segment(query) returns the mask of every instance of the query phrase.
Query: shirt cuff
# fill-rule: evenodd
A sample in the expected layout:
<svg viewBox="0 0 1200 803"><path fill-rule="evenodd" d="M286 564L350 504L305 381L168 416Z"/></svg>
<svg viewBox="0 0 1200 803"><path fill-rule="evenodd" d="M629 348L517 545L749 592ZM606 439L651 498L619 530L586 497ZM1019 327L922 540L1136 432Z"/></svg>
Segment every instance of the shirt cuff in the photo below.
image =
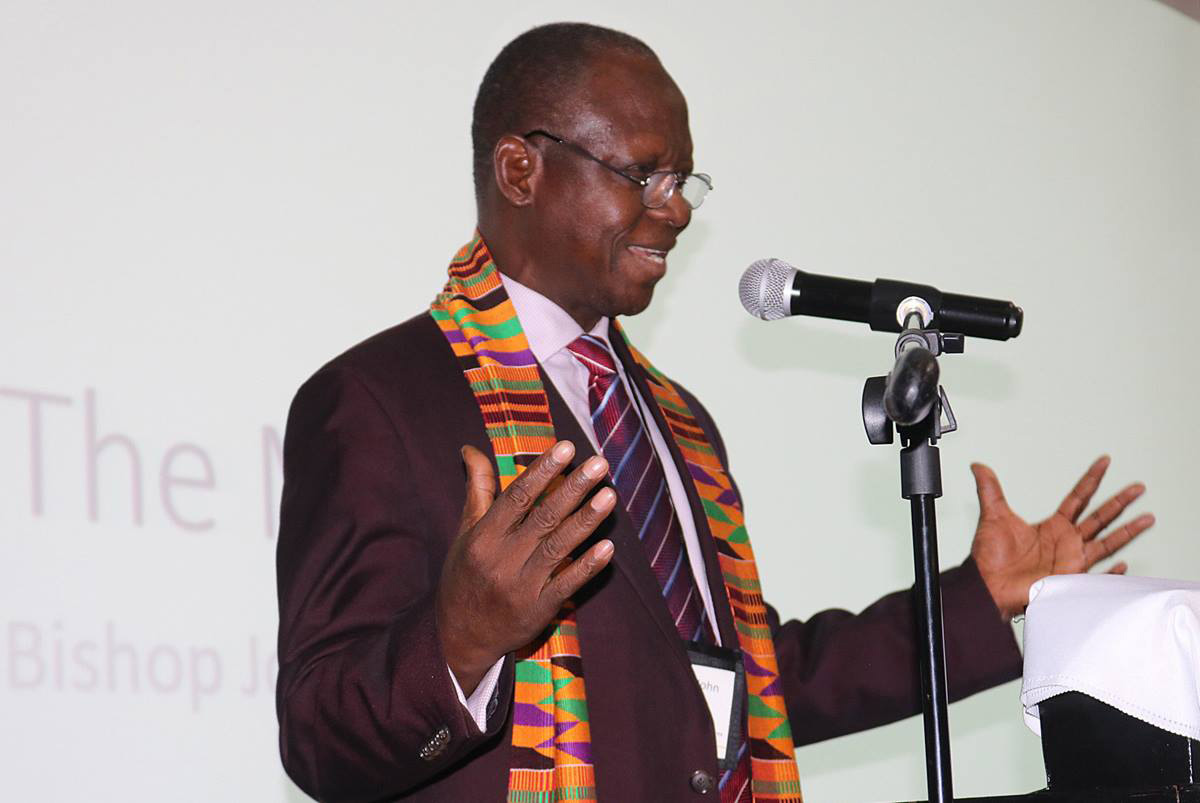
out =
<svg viewBox="0 0 1200 803"><path fill-rule="evenodd" d="M502 657L489 668L469 698L464 693L452 670L447 665L447 671L450 677L461 704L465 707L481 733L487 730L488 706L495 692L499 675L504 663L504 657Z"/></svg>

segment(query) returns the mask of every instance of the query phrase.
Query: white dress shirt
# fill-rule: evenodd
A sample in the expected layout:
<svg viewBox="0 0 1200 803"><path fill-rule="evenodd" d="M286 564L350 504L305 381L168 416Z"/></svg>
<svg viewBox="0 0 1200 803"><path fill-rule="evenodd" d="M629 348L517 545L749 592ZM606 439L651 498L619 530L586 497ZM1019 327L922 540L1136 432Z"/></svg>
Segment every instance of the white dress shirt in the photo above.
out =
<svg viewBox="0 0 1200 803"><path fill-rule="evenodd" d="M543 295L509 277L501 274L502 283L514 307L533 354L560 395L576 418L597 454L600 449L591 421L591 411L588 396L589 371L566 347L584 333L581 326L565 311ZM628 380L624 367L614 354L613 358L620 380L634 401L662 466L670 495L681 527L691 569L709 619L715 626L716 618L691 509L684 486L661 432L635 385ZM481 730L485 730L487 704L493 696L503 658L493 665L470 696L465 696L451 671L450 675L460 698ZM603 317L588 333L609 343L609 320Z"/></svg>

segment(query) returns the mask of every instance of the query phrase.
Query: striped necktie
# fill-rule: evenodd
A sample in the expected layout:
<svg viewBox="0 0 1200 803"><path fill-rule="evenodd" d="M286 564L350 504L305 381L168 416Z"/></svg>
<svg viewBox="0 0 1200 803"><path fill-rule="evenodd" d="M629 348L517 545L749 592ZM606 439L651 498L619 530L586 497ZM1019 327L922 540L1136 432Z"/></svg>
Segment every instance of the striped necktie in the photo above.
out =
<svg viewBox="0 0 1200 803"><path fill-rule="evenodd" d="M684 640L712 642L705 609L691 571L680 525L661 464L637 409L619 376L607 344L600 338L585 333L566 347L589 371L588 393L592 425L602 453L609 465L609 477L636 528L677 630Z"/></svg>
<svg viewBox="0 0 1200 803"><path fill-rule="evenodd" d="M659 459L640 416L616 370L615 363L605 340L585 333L568 345L568 349L589 372L588 394L592 425L602 453L609 465L609 477L636 528L677 630L682 639L710 643L714 641L704 606L691 571L680 525ZM752 800L749 746L744 739L739 747L739 760L734 768L723 773L719 785L721 803L748 803Z"/></svg>

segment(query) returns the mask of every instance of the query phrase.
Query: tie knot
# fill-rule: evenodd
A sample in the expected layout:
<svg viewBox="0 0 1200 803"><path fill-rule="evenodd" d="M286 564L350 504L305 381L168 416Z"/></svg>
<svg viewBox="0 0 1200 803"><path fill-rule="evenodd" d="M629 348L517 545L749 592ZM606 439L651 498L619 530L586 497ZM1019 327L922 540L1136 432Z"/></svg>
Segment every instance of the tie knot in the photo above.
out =
<svg viewBox="0 0 1200 803"><path fill-rule="evenodd" d="M603 339L589 334L583 334L568 345L567 349L588 369L591 376L610 376L616 374L616 367L607 345Z"/></svg>

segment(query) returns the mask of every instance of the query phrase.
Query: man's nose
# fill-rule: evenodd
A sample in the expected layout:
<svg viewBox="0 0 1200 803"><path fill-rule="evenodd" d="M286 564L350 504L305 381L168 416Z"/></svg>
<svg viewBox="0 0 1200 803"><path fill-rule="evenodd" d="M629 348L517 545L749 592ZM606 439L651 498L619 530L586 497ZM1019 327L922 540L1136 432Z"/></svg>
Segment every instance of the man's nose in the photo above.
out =
<svg viewBox="0 0 1200 803"><path fill-rule="evenodd" d="M685 200L677 187L663 206L656 209L647 210L653 215L664 219L674 228L681 230L687 227L690 221L692 210Z"/></svg>

